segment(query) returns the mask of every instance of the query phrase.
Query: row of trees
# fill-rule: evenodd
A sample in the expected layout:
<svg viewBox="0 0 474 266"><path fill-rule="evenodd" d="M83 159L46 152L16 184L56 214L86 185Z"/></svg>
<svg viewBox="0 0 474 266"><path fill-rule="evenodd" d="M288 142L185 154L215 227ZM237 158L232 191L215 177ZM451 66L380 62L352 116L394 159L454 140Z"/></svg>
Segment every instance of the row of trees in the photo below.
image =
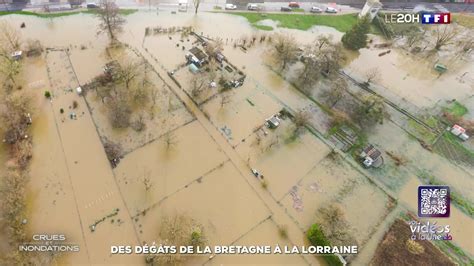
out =
<svg viewBox="0 0 474 266"><path fill-rule="evenodd" d="M330 37L324 36L320 36L312 43L300 49L296 41L290 35L277 35L274 39L271 50L272 56L281 73L297 62L300 62L302 66L297 69L295 81L296 85L308 95L312 95L312 91L321 78L326 78L328 88L321 91L318 96L325 101L328 106L333 109L337 103L347 95L348 82L342 77L338 73L345 59L342 45L335 43ZM339 110L333 110L334 115L338 117L334 120L339 120L343 119L347 121L352 120L362 127L369 127L377 123L382 123L385 116L386 116L385 105L382 98L375 96L366 96L357 100L353 100L354 107L351 109L349 114L341 114L345 111ZM368 84L380 79L380 72L378 68L370 68L365 74L365 83ZM367 18L364 18L355 26L353 31L355 36L357 32L367 32L369 25ZM359 41L361 47L365 46L366 39L362 38ZM354 38L351 34L342 39L348 40ZM298 111L297 118L302 117Z"/></svg>
<svg viewBox="0 0 474 266"><path fill-rule="evenodd" d="M337 75L342 63L345 59L341 45L333 42L331 37L327 36L320 36L311 44L301 48L292 36L279 34L273 38L271 53L280 72L287 70L289 66L299 61L304 65L297 74L298 85L305 89L311 88L322 76L331 77L331 78Z"/></svg>
<svg viewBox="0 0 474 266"><path fill-rule="evenodd" d="M32 157L32 142L31 137L28 132L28 127L31 121L30 113L33 113L33 102L31 97L23 91L13 90L13 88L21 88L18 83L17 76L20 72L21 66L19 61L15 60L12 56L13 52L21 49L22 41L19 33L6 22L0 22L0 72L3 83L0 93L2 97L0 100L0 131L3 135L1 137L8 146L8 158L5 171L0 173L0 193L1 219L4 226L1 233L7 233L11 247L16 247L21 243L27 241L25 224L26 218L26 186L28 179L28 172L27 168ZM0 264L5 265L17 265L36 264L38 257L32 254L19 252L18 249L13 249L0 255Z"/></svg>

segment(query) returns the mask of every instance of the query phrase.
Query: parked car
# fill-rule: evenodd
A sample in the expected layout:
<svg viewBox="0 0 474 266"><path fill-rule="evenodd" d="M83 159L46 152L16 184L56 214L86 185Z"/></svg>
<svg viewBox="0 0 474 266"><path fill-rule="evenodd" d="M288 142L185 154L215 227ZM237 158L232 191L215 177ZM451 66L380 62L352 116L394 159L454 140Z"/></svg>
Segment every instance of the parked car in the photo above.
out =
<svg viewBox="0 0 474 266"><path fill-rule="evenodd" d="M300 8L300 5L296 2L289 2L288 6L292 8Z"/></svg>
<svg viewBox="0 0 474 266"><path fill-rule="evenodd" d="M289 7L281 7L281 11L284 12L290 12L293 10Z"/></svg>
<svg viewBox="0 0 474 266"><path fill-rule="evenodd" d="M95 3L87 3L86 7L90 9L97 8L99 8L99 5Z"/></svg>
<svg viewBox="0 0 474 266"><path fill-rule="evenodd" d="M328 13L337 13L338 12L336 8L332 7L326 7L326 8L325 12Z"/></svg>
<svg viewBox="0 0 474 266"><path fill-rule="evenodd" d="M225 10L236 10L237 8L237 6L233 4L226 4L225 6Z"/></svg>
<svg viewBox="0 0 474 266"><path fill-rule="evenodd" d="M259 9L259 6L256 4L248 4L247 9L250 10L255 11Z"/></svg>
<svg viewBox="0 0 474 266"><path fill-rule="evenodd" d="M322 13L322 9L318 7L314 6L312 8L311 6L310 12L313 13Z"/></svg>

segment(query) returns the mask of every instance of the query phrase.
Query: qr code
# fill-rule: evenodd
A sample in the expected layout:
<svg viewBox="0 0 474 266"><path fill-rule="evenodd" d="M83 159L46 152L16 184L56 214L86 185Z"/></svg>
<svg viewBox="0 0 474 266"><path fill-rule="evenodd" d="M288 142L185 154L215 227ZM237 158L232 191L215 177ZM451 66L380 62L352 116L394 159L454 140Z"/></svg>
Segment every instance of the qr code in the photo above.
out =
<svg viewBox="0 0 474 266"><path fill-rule="evenodd" d="M419 186L419 195L418 202L419 208L418 212L420 217L449 217L449 206L450 202L449 195L449 187L443 186Z"/></svg>

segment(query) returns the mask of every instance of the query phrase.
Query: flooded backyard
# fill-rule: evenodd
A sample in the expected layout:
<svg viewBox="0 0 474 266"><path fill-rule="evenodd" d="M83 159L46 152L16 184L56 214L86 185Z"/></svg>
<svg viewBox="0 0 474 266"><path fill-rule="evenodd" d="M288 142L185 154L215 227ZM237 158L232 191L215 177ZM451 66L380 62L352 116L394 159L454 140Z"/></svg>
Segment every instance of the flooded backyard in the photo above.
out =
<svg viewBox="0 0 474 266"><path fill-rule="evenodd" d="M192 14L141 11L126 16L127 22L119 38L124 46L109 49L107 36L95 34L98 22L92 14L81 14L49 19L31 16L9 15L1 18L16 27L24 22L26 27L20 29L21 38L39 39L46 50L40 57L26 58L19 78L36 101L31 132L33 139L32 161L29 167L28 198L28 233L63 233L69 242L81 246L80 252L58 257L58 264L114 264L145 265L144 255L111 255L110 245L150 245L160 241L159 233L163 218L185 214L202 225L207 245L307 245L306 232L312 224L325 222L322 217L328 205L341 211L349 240L370 253L356 263L368 262L375 249L372 236L380 238L401 210L416 213L416 191L418 186L427 183L420 176L426 174L448 185L469 202L474 202L472 166L460 166L424 149L393 122L387 121L371 132L367 140L387 151L395 151L407 158L407 163L399 167L390 161L381 169L364 169L350 155L335 150L335 146L325 137L331 127L331 116L318 102L308 97L271 67L267 44L262 42L244 50L234 44L242 39L260 38L268 33L254 29L244 17L216 13ZM362 69L377 67L381 70L380 86L419 108L428 108L452 99L465 99L474 93L473 83L466 82L474 70L473 62L449 63L454 72L438 77L430 68L431 62L411 58L399 50L384 57L377 57L379 49L364 49L348 61L343 71L363 77ZM226 90L210 86L204 95L193 97L194 75L186 65L187 52L199 43L200 38L221 39L224 54L232 71L221 69L219 75L244 76L244 83ZM145 98L139 98L124 111L130 115L130 125L118 129L113 123L115 109L110 109L124 96L96 80L106 73L109 62L116 62L123 67L134 62L138 79L153 92ZM320 255L250 255L189 256L183 264L219 265L223 264L316 265L325 264ZM470 255L474 254L472 217L452 205L450 218L442 221L451 225L455 243ZM339 40L343 33L325 26L315 26L306 32L275 27L275 31L293 36L303 47L323 33ZM192 26L196 35L172 34L145 35L145 28L159 26L163 28ZM293 117L281 115L286 112L295 114L300 109L310 114L309 123L300 129ZM8 155L6 145L0 145L0 172L4 171ZM276 128L270 128L267 120L275 114L283 116ZM121 146L113 158L105 148L109 142ZM275 22L263 20L262 25L276 26ZM45 91L51 92L51 97L45 98ZM474 106L468 106L471 115ZM471 73L461 78L463 72Z"/></svg>

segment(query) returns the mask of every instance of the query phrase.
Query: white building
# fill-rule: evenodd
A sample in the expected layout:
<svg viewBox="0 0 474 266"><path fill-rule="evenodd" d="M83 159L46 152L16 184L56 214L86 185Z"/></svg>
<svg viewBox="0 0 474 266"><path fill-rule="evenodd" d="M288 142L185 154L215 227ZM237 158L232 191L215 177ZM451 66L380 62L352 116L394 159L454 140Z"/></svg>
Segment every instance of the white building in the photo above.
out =
<svg viewBox="0 0 474 266"><path fill-rule="evenodd" d="M370 20L371 21L372 21L382 7L382 3L378 0L367 0L363 8L359 14L359 18L361 18L367 15L369 16Z"/></svg>

